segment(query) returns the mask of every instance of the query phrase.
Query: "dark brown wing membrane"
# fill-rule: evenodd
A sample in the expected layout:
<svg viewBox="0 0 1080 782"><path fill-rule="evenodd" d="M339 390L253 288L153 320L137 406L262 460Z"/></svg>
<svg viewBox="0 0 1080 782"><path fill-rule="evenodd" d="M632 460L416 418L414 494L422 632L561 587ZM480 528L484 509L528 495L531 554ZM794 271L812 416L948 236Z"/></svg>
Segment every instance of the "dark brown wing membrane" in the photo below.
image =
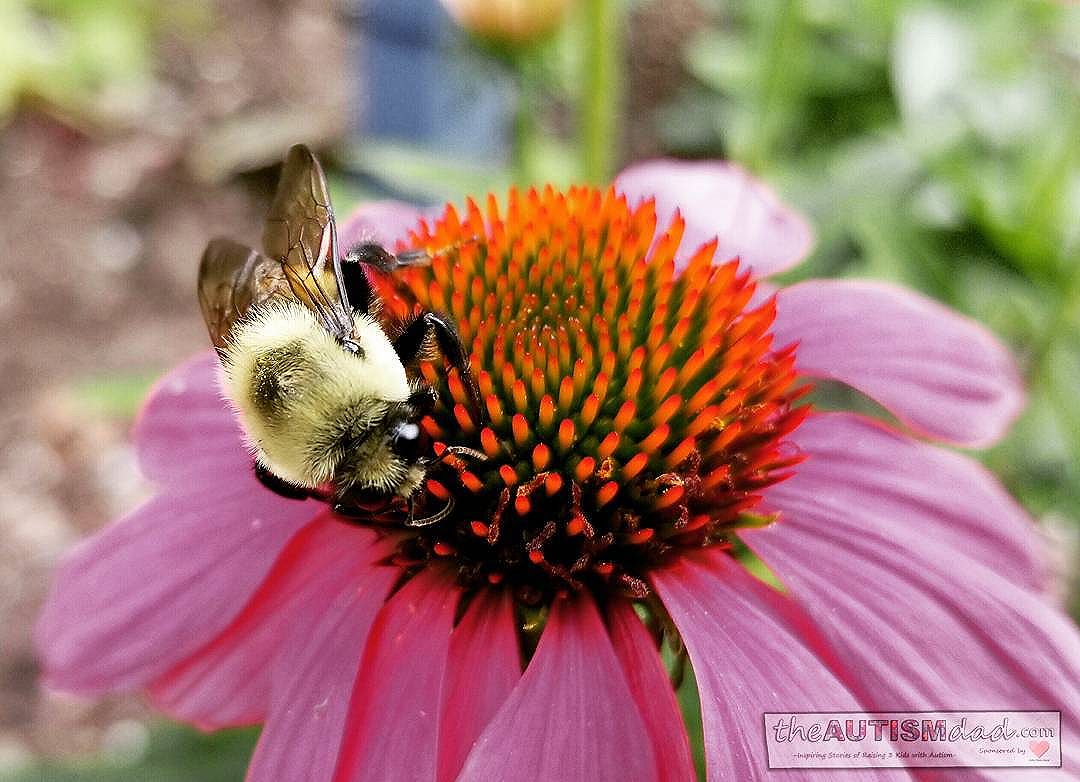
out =
<svg viewBox="0 0 1080 782"><path fill-rule="evenodd" d="M259 253L243 244L224 238L212 239L203 254L199 270L198 287L199 301L212 343L217 348L222 348L234 323L252 306L262 303L275 294L294 296L285 276L282 264Z"/></svg>
<svg viewBox="0 0 1080 782"><path fill-rule="evenodd" d="M276 193L269 212L263 237L264 252L281 263L287 280L295 296L315 313L328 331L336 337L349 337L353 330L352 316L341 275L335 223L325 176L318 161L306 146L296 144L287 154Z"/></svg>

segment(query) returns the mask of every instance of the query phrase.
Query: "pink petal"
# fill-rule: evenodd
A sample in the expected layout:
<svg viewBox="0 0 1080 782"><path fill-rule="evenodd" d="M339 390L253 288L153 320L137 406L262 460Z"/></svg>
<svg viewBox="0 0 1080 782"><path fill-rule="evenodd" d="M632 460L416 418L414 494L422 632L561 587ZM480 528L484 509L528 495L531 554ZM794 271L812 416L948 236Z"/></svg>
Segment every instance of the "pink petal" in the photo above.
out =
<svg viewBox="0 0 1080 782"><path fill-rule="evenodd" d="M428 568L413 578L389 601L380 614L366 648L350 706L334 782L357 782L361 780L434 780L441 689L449 651L450 637L459 592L448 575Z"/></svg>
<svg viewBox="0 0 1080 782"><path fill-rule="evenodd" d="M1016 583L1038 592L1046 583L1041 541L1033 521L982 464L960 454L910 439L875 421L847 412L812 415L789 439L810 457L785 487L785 492L827 496L834 505L858 509L858 514L846 514L836 522L856 534L869 525L877 525L882 532L904 539L912 537L933 540L938 547L978 561Z"/></svg>
<svg viewBox="0 0 1080 782"><path fill-rule="evenodd" d="M615 188L626 195L632 204L655 197L659 228L667 227L678 208L686 222L684 236L676 261L685 262L702 245L716 237L719 242L716 259L723 262L737 256L758 278L774 274L796 265L806 257L813 242L812 230L804 218L779 200L772 190L735 164L718 161L689 162L673 160L653 160L634 165L622 172L615 181Z"/></svg>
<svg viewBox="0 0 1080 782"><path fill-rule="evenodd" d="M685 726L671 682L652 637L628 601L613 601L608 610L609 630L614 648L633 696L651 739L661 781L694 780L696 775Z"/></svg>
<svg viewBox="0 0 1080 782"><path fill-rule="evenodd" d="M151 500L140 509L79 545L60 567L34 635L48 685L85 695L142 686L164 673L223 631L248 602L290 537L315 516L314 504L283 499L267 491L249 471L228 481L192 485L183 494L176 488Z"/></svg>
<svg viewBox="0 0 1080 782"><path fill-rule="evenodd" d="M425 216L425 211L405 202L390 200L364 203L351 213L339 224L339 244L342 252L346 251L353 245L362 241L375 241L392 250L397 241L406 239L409 231L416 228L421 218Z"/></svg>
<svg viewBox="0 0 1080 782"><path fill-rule="evenodd" d="M310 606L316 621L297 628L283 639L282 651L273 670L273 692L269 715L248 770L246 782L304 782L329 780L335 767L363 652L373 624L399 572L395 567L364 567L350 584L329 602ZM389 701L375 704L391 716L398 705Z"/></svg>
<svg viewBox="0 0 1080 782"><path fill-rule="evenodd" d="M193 723L206 730L258 722L265 719L269 702L273 662L279 656L283 643L292 631L308 635L322 615L316 608L331 604L336 597L354 585L373 560L385 554L385 547L373 545L376 539L372 531L344 524L325 513L294 536L255 595L233 623L218 637L155 682L150 689L155 704L174 718Z"/></svg>
<svg viewBox="0 0 1080 782"><path fill-rule="evenodd" d="M232 411L223 399L218 380L219 362L214 351L208 351L189 360L169 373L155 385L136 421L134 437L142 470L149 478L168 485L183 486L194 480L218 479L251 469L252 459L243 443L241 430Z"/></svg>
<svg viewBox="0 0 1080 782"><path fill-rule="evenodd" d="M512 694L487 727L468 758L460 778L464 782L519 782L559 780L563 782L622 782L632 780L644 782L658 778L651 741L605 629L590 597L556 601L532 660Z"/></svg>
<svg viewBox="0 0 1080 782"><path fill-rule="evenodd" d="M701 697L708 780L772 780L775 775L769 771L762 733L762 714L769 711L855 711L861 708L850 692L840 683L796 632L793 614L783 597L756 579L725 553L707 549L653 574L654 585L681 634L690 655ZM821 780L821 771L783 771L785 780ZM867 771L867 778L895 779L904 772L890 770L882 775Z"/></svg>
<svg viewBox="0 0 1080 782"><path fill-rule="evenodd" d="M509 591L481 591L474 599L464 617L451 636L448 664L443 689L443 710L440 719L440 735L438 749L438 780L448 782L457 778L467 756L484 728L503 704L521 676L521 662L513 604Z"/></svg>
<svg viewBox="0 0 1080 782"><path fill-rule="evenodd" d="M767 529L743 532L741 536L791 590L847 665L845 676L867 703L878 708L1062 709L1064 726L1076 737L1080 726L1080 634L1068 619L1041 595L1021 586L967 552L939 539L933 529L909 520L902 510L864 495L862 502L852 504L852 493L841 488L850 475L838 470L831 489L822 481L800 483L798 478L769 488L768 502L783 513L781 520Z"/></svg>
<svg viewBox="0 0 1080 782"><path fill-rule="evenodd" d="M1023 407L1024 397L1016 366L1007 350L983 326L915 293L883 283L853 280L812 280L783 289L777 296L778 311L774 326L775 344L779 346L798 341L797 369L805 374L844 382L875 399L914 429L930 436L968 446L988 445L998 439Z"/></svg>

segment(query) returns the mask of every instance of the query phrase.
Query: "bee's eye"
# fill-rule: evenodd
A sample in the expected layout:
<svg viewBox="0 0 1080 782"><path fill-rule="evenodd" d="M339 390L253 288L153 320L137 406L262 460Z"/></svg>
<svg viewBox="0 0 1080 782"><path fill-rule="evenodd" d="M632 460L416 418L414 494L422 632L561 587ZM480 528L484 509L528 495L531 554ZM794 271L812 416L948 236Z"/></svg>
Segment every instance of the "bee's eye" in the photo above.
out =
<svg viewBox="0 0 1080 782"><path fill-rule="evenodd" d="M344 350L361 358L365 357L365 353L362 347L356 342L350 339L342 339L340 342L341 346Z"/></svg>
<svg viewBox="0 0 1080 782"><path fill-rule="evenodd" d="M390 435L390 442L391 448L396 454L409 461L415 461L420 457L424 444L421 428L415 423L409 422L399 422L392 429Z"/></svg>

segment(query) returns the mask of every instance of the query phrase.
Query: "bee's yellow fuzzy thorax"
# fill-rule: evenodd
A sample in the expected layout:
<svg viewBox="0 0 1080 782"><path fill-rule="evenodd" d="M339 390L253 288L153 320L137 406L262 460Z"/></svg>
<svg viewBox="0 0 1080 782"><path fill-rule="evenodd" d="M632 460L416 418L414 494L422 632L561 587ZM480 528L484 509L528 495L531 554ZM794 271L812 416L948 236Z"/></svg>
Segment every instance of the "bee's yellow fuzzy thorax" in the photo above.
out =
<svg viewBox="0 0 1080 782"><path fill-rule="evenodd" d="M409 379L388 338L373 318L357 313L355 335L363 355L347 353L318 322L313 313L297 301L277 300L252 312L236 326L223 353L224 391L235 407L256 458L280 478L298 485L313 488L332 480L344 455L343 444L348 438L380 426L391 403L405 401L410 393ZM380 452L373 441L369 476L358 476L356 481L391 489L405 467L391 462L392 454Z"/></svg>

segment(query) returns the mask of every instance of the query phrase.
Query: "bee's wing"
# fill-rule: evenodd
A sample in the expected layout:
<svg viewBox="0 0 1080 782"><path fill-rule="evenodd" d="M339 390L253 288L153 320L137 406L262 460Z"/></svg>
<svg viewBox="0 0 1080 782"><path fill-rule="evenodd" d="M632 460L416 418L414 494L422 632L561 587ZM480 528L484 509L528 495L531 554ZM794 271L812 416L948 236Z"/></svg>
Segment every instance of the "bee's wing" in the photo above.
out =
<svg viewBox="0 0 1080 782"><path fill-rule="evenodd" d="M212 239L203 254L199 270L198 287L199 301L212 343L217 348L222 348L234 323L252 306L261 303L277 293L293 296L281 264L240 243L224 238Z"/></svg>
<svg viewBox="0 0 1080 782"><path fill-rule="evenodd" d="M286 157L277 190L269 212L263 236L264 252L270 257L280 262L294 295L314 312L327 330L336 337L350 336L353 329L353 320L341 272L335 223L326 180L321 166L310 150L303 144L291 147Z"/></svg>

